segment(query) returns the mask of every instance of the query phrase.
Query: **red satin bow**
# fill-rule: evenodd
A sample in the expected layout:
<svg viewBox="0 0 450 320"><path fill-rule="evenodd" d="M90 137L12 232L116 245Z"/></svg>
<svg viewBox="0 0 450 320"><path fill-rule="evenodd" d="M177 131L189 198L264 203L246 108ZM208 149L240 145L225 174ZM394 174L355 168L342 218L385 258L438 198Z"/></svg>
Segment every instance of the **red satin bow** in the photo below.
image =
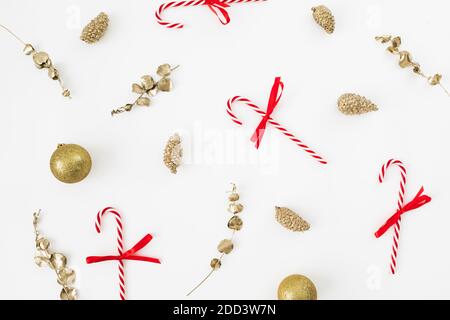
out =
<svg viewBox="0 0 450 320"><path fill-rule="evenodd" d="M284 84L281 80L281 77L276 77L271 91L268 103L267 110L264 116L255 131L251 139L252 142L255 142L255 147L258 149L266 128L268 120L269 120L271 115L278 103L281 97L284 88ZM278 91L281 89L281 92Z"/></svg>
<svg viewBox="0 0 450 320"><path fill-rule="evenodd" d="M227 25L230 21L230 18L228 13L225 8L229 8L229 5L219 0L205 0L204 5L207 5L212 12L217 16L219 20L223 25Z"/></svg>
<svg viewBox="0 0 450 320"><path fill-rule="evenodd" d="M381 227L375 233L376 239L383 235L386 231L398 221L403 213L419 208L428 203L433 199L426 195L421 195L424 191L423 186L419 191L412 201L411 201L405 205L387 220L385 224Z"/></svg>
<svg viewBox="0 0 450 320"><path fill-rule="evenodd" d="M98 262L118 260L134 260L160 264L161 263L159 259L150 257L134 255L139 251L145 247L152 239L152 235L148 234L142 238L138 243L129 250L125 252L121 255L97 256L90 256L86 258L87 264L98 263Z"/></svg>

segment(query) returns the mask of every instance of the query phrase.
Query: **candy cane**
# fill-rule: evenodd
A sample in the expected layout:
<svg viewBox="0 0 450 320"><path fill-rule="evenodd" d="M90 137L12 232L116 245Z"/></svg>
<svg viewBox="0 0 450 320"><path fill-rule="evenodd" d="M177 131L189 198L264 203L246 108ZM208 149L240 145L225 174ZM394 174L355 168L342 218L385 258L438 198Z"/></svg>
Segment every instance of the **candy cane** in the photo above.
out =
<svg viewBox="0 0 450 320"><path fill-rule="evenodd" d="M280 124L269 117L268 122L274 126L298 146L306 152L317 161L322 164L327 164L327 162L319 155L305 144L299 139L297 138ZM232 121L239 125L244 124L232 113L232 104L236 102L241 102L245 104L251 108L260 115L264 117L266 113L258 106L248 99L240 96L236 96L228 100L227 105L227 114L231 117Z"/></svg>
<svg viewBox="0 0 450 320"><path fill-rule="evenodd" d="M123 233L122 218L118 211L111 207L106 207L106 208L98 212L95 224L95 229L99 234L101 231L101 223L103 215L107 213L111 213L115 216L117 228L117 243L118 255L90 256L86 258L86 263L89 264L97 263L107 261L119 261L119 282L120 296L121 300L125 300L125 283L124 264L123 260L127 260L140 261L159 264L161 263L159 259L143 255L138 255L139 251L147 246L153 238L150 234L146 234L143 238L136 243L131 249L124 251L123 240Z"/></svg>
<svg viewBox="0 0 450 320"><path fill-rule="evenodd" d="M101 224L103 215L110 213L114 215L115 217L117 228L117 249L120 256L124 254L123 237L123 230L122 219L120 213L111 207L107 207L102 210L98 212L96 221L95 222L95 226L97 233L101 233ZM119 286L120 296L121 300L125 300L125 283L124 264L123 260L118 260L119 272Z"/></svg>
<svg viewBox="0 0 450 320"><path fill-rule="evenodd" d="M170 8L185 7L191 6L208 5L210 1L204 0L192 0L188 1L174 1L162 4L159 8L155 13L155 16L159 24L171 29L180 29L184 27L184 25L180 23L174 23L163 20L161 16L164 11ZM227 5L237 3L261 2L267 0L224 0L220 3Z"/></svg>
<svg viewBox="0 0 450 320"><path fill-rule="evenodd" d="M391 165L396 165L400 170L401 176L400 185L400 189L398 195L398 210L402 210L404 204L404 200L406 180L406 170L403 164L400 160L391 159L381 167L381 171L379 175L379 181L381 184L384 180L385 174L388 169ZM399 217L394 227L394 232L392 249L390 267L391 273L395 275L397 263L397 258L399 243L399 237L401 222L401 217Z"/></svg>

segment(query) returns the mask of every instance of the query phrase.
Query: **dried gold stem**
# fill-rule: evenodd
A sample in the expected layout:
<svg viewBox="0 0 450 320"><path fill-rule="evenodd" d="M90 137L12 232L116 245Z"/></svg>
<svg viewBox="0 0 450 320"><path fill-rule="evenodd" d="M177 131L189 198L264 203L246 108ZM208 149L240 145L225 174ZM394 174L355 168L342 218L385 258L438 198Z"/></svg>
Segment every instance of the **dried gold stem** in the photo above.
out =
<svg viewBox="0 0 450 320"><path fill-rule="evenodd" d="M111 111L111 116L115 116L113 115L118 114L125 112L131 111L131 109L135 106L136 106L138 100L143 97L144 93L141 93L135 100L132 104L126 104L126 105L119 108L115 109Z"/></svg>
<svg viewBox="0 0 450 320"><path fill-rule="evenodd" d="M23 40L8 28L5 26L1 24L0 25L1 29L2 28L10 34L25 46L26 44Z"/></svg>
<svg viewBox="0 0 450 320"><path fill-rule="evenodd" d="M38 224L41 211L41 209L38 210L38 211L33 214L33 224L35 235L35 240L36 242L39 238L39 233L37 225Z"/></svg>
<svg viewBox="0 0 450 320"><path fill-rule="evenodd" d="M212 269L204 279L188 293L187 296L191 295L194 291L198 289L213 273L215 270L216 269Z"/></svg>
<svg viewBox="0 0 450 320"><path fill-rule="evenodd" d="M46 58L45 61L40 62L39 65L35 65L40 69L45 68L53 70L53 75L52 77L49 72L49 77L53 80L57 80L62 90L62 95L65 97L71 98L70 94L70 90L64 87L63 83L58 74L58 71L52 65L51 60L45 52L40 52L36 53L32 45L24 42L21 38L4 25L0 24L0 28L2 28L11 35L24 45L23 52L27 55L33 55L33 59L35 56L35 54L45 55Z"/></svg>
<svg viewBox="0 0 450 320"><path fill-rule="evenodd" d="M215 272L213 271L217 271L216 269L212 269L203 280L199 281L201 282L195 286L187 295L188 296L192 294L195 291L203 284L204 284L209 277ZM218 259L220 263L221 263L225 253L222 253ZM235 229L232 233L230 240L233 240L236 232ZM237 190L236 189L235 185L233 183L233 191Z"/></svg>
<svg viewBox="0 0 450 320"><path fill-rule="evenodd" d="M439 85L450 98L450 93L440 82Z"/></svg>

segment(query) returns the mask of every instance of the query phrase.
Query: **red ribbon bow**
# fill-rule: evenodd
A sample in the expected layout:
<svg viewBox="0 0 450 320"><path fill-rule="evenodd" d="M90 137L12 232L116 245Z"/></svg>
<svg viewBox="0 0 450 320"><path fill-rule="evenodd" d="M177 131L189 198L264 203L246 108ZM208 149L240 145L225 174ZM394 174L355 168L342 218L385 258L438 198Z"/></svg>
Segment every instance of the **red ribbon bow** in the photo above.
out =
<svg viewBox="0 0 450 320"><path fill-rule="evenodd" d="M225 8L231 7L229 5L219 0L205 0L204 5L207 5L212 12L217 16L219 20L223 25L227 25L230 21L230 18L228 13Z"/></svg>
<svg viewBox="0 0 450 320"><path fill-rule="evenodd" d="M268 103L267 110L264 116L255 131L251 139L252 142L255 142L255 147L258 149L266 128L268 120L269 120L271 115L278 103L282 95L284 87L284 83L281 81L281 77L276 77L271 91ZM281 92L279 91L281 88Z"/></svg>
<svg viewBox="0 0 450 320"><path fill-rule="evenodd" d="M387 220L384 225L379 228L375 233L376 238L379 238L381 236L392 226L400 219L401 215L409 211L419 208L428 203L433 199L427 195L423 195L424 189L422 186L421 188L413 200L406 204Z"/></svg>
<svg viewBox="0 0 450 320"><path fill-rule="evenodd" d="M101 262L106 261L111 261L132 260L143 261L152 263L156 263L160 264L161 263L159 259L150 257L134 255L139 251L145 247L153 238L150 234L145 235L137 244L130 249L126 251L121 255L96 256L90 256L86 258L86 263L89 264Z"/></svg>

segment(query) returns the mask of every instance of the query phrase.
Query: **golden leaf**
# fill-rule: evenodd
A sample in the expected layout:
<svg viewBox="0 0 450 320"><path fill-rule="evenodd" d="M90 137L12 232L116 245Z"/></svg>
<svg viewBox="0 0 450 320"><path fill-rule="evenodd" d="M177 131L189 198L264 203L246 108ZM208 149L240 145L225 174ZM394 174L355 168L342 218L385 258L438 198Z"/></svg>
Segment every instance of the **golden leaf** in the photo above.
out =
<svg viewBox="0 0 450 320"><path fill-rule="evenodd" d="M146 97L142 97L138 99L137 98L136 104L139 106L149 106L151 101L150 100L150 99Z"/></svg>
<svg viewBox="0 0 450 320"><path fill-rule="evenodd" d="M219 259L215 258L211 260L210 265L214 270L218 270L221 266L221 263Z"/></svg>
<svg viewBox="0 0 450 320"><path fill-rule="evenodd" d="M25 46L23 50L23 52L27 55L29 55L35 52L35 50L31 44L25 44Z"/></svg>
<svg viewBox="0 0 450 320"><path fill-rule="evenodd" d="M243 211L243 205L239 203L231 203L230 205L229 203L228 211L234 214L237 214Z"/></svg>
<svg viewBox="0 0 450 320"><path fill-rule="evenodd" d="M45 52L38 52L33 54L33 60L38 68L41 68L50 66L51 64L48 54Z"/></svg>
<svg viewBox="0 0 450 320"><path fill-rule="evenodd" d="M70 99L70 94L71 94L69 90L67 89L65 89L62 93L63 96L65 97L69 97Z"/></svg>
<svg viewBox="0 0 450 320"><path fill-rule="evenodd" d="M172 87L172 83L171 79L167 78L162 78L164 79L159 80L157 84L158 89L164 92L168 92L171 91Z"/></svg>
<svg viewBox="0 0 450 320"><path fill-rule="evenodd" d="M241 218L239 216L235 215L229 220L228 224L228 228L238 231L241 230L242 226L243 226L243 222Z"/></svg>
<svg viewBox="0 0 450 320"><path fill-rule="evenodd" d="M48 264L48 259L45 257L38 254L34 257L34 260L37 266L42 267L47 264Z"/></svg>
<svg viewBox="0 0 450 320"><path fill-rule="evenodd" d="M75 288L67 287L65 288L63 288L60 294L61 301L62 300L76 300L77 298L77 292Z"/></svg>
<svg viewBox="0 0 450 320"><path fill-rule="evenodd" d="M47 248L51 245L50 244L49 240L45 238L42 238L37 241L37 247L40 249L44 250L49 249Z"/></svg>
<svg viewBox="0 0 450 320"><path fill-rule="evenodd" d="M433 76L428 78L429 84L433 86L436 85L440 84L441 78L442 80L442 75L440 74L436 74Z"/></svg>
<svg viewBox="0 0 450 320"><path fill-rule="evenodd" d="M59 78L59 74L57 70L53 67L51 67L53 66L49 67L48 72L48 76L53 80L58 80Z"/></svg>
<svg viewBox="0 0 450 320"><path fill-rule="evenodd" d="M50 262L54 269L58 271L59 271L65 268L67 262L67 258L62 254L58 253L53 253L50 258Z"/></svg>
<svg viewBox="0 0 450 320"><path fill-rule="evenodd" d="M394 37L391 42L392 43L392 47L397 48L399 48L402 42L400 37L396 36L398 37Z"/></svg>
<svg viewBox="0 0 450 320"><path fill-rule="evenodd" d="M399 66L402 68L406 68L409 67L413 65L412 58L411 54L407 51L402 51L398 53L400 58L399 62Z"/></svg>
<svg viewBox="0 0 450 320"><path fill-rule="evenodd" d="M147 94L151 96L155 96L158 92L158 86L153 86L155 87L147 91Z"/></svg>
<svg viewBox="0 0 450 320"><path fill-rule="evenodd" d="M380 42L382 43L386 43L389 42L392 38L392 36L388 35L384 35L382 36L377 36L376 35L375 40Z"/></svg>
<svg viewBox="0 0 450 320"><path fill-rule="evenodd" d="M228 239L223 239L219 244L217 248L220 253L223 253L228 254L232 251L234 246L233 245L232 241Z"/></svg>
<svg viewBox="0 0 450 320"><path fill-rule="evenodd" d="M145 92L144 88L142 88L139 84L133 83L132 86L132 91L135 93L141 94Z"/></svg>
<svg viewBox="0 0 450 320"><path fill-rule="evenodd" d="M166 77L170 75L171 73L171 68L169 64L162 64L164 65L160 65L157 70L157 74L162 77Z"/></svg>
<svg viewBox="0 0 450 320"><path fill-rule="evenodd" d="M59 276L57 281L59 284L64 286L71 285L75 282L76 278L76 276L75 271L69 268L64 268L58 273L58 277Z"/></svg>
<svg viewBox="0 0 450 320"><path fill-rule="evenodd" d="M155 83L152 77L148 75L145 75L141 77L142 81L142 85L143 87L146 91L152 89L154 87Z"/></svg>

